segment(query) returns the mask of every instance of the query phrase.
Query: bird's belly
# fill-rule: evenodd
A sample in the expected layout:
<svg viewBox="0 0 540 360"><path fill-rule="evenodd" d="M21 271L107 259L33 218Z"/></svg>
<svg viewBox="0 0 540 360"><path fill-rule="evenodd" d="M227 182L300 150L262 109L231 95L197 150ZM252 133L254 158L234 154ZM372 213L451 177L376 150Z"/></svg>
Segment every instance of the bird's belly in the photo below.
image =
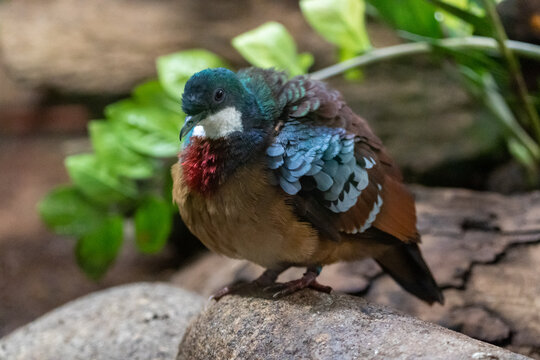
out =
<svg viewBox="0 0 540 360"><path fill-rule="evenodd" d="M281 264L309 264L317 249L319 240L317 234L310 225L300 222L292 212L291 207L285 203L285 197L279 189L269 184L262 164L238 169L214 194L205 196L190 190L183 181L181 165L176 164L172 169L174 185L173 197L179 208L181 216L190 230L210 249L230 257L246 259L267 268L277 267Z"/></svg>

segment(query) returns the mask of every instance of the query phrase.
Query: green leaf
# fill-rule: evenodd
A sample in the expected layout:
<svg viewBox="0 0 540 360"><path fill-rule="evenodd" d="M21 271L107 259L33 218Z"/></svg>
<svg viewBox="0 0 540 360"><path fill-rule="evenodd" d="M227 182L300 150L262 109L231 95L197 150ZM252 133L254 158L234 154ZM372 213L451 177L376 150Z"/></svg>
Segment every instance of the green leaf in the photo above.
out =
<svg viewBox="0 0 540 360"><path fill-rule="evenodd" d="M449 1L435 0L426 0L435 5L446 13L453 15L454 19L451 18L443 22L451 28L459 27L459 24L454 21L456 18L473 26L476 34L484 36L491 36L491 23L483 16L478 15L466 8L470 6L469 2L465 0L453 0ZM472 33L468 32L465 34L460 35L469 35Z"/></svg>
<svg viewBox="0 0 540 360"><path fill-rule="evenodd" d="M444 35L438 22L435 17L436 7L424 0L368 0L368 2L376 8L381 18L395 28L419 35L436 38L440 38Z"/></svg>
<svg viewBox="0 0 540 360"><path fill-rule="evenodd" d="M114 131L112 125L105 121L95 121L89 122L89 131L92 144L99 161L107 165L113 173L131 178L138 179L147 178L152 176L154 172L154 167L152 160L133 151L124 145Z"/></svg>
<svg viewBox="0 0 540 360"><path fill-rule="evenodd" d="M172 216L170 209L170 205L161 198L155 197L147 197L138 208L135 214L135 224L136 244L139 250L145 253L155 253L161 250L166 243L169 234L171 230Z"/></svg>
<svg viewBox="0 0 540 360"><path fill-rule="evenodd" d="M173 188L173 181L171 173L171 169L172 165L164 167L166 171L165 171L162 177L163 181L163 186L160 194L165 200L170 207L171 211L175 212L179 212L177 207L173 202L173 196L172 192Z"/></svg>
<svg viewBox="0 0 540 360"><path fill-rule="evenodd" d="M486 72L480 75L480 80L483 87L483 99L485 104L502 126L504 126L508 134L508 138L513 138L517 140L523 148L527 150L533 159L540 160L540 147L519 124L506 101L499 91L498 87L492 75L486 71ZM517 160L525 159L523 156Z"/></svg>
<svg viewBox="0 0 540 360"><path fill-rule="evenodd" d="M81 236L90 232L101 226L104 221L105 217L103 209L97 206L84 197L81 192L72 186L61 186L48 193L38 204L38 210L46 225L58 234L72 236Z"/></svg>
<svg viewBox="0 0 540 360"><path fill-rule="evenodd" d="M79 154L70 156L65 159L65 165L70 177L78 190L94 201L104 204L119 203L136 198L137 192L135 185L131 180L117 176L110 169L97 159L96 155L92 154Z"/></svg>
<svg viewBox="0 0 540 360"><path fill-rule="evenodd" d="M142 154L154 157L171 157L176 155L180 149L179 132L183 123L184 118L183 116L160 107L138 104L130 100L125 100L108 106L105 111L108 118L110 119L116 133L122 141L132 149Z"/></svg>
<svg viewBox="0 0 540 360"><path fill-rule="evenodd" d="M313 58L311 54L306 53L298 54L296 44L294 40L287 30L282 24L275 22L267 22L259 27L237 36L232 40L232 44L237 51L249 62L253 65L258 67L267 68L274 67L280 70L284 70L288 72L290 76L294 76L306 73L308 69L313 63Z"/></svg>
<svg viewBox="0 0 540 360"><path fill-rule="evenodd" d="M134 99L140 104L158 106L177 113L182 114L181 105L178 100L173 98L166 93L162 86L160 82L156 80L152 80L137 86L132 93Z"/></svg>
<svg viewBox="0 0 540 360"><path fill-rule="evenodd" d="M305 72L313 65L314 61L314 57L311 53L307 52L303 52L303 53L298 54L297 61L298 59L298 64L299 68L304 69L305 69L304 73Z"/></svg>
<svg viewBox="0 0 540 360"><path fill-rule="evenodd" d="M354 68L346 71L344 74L345 79L349 80L350 81L356 81L361 82L364 78L364 76L363 71L359 68ZM339 61L342 62L348 60L357 56L358 55L354 53L345 48L341 48L339 52Z"/></svg>
<svg viewBox="0 0 540 360"><path fill-rule="evenodd" d="M513 138L509 138L507 142L508 149L511 155L520 163L524 166L529 169L534 169L537 167L537 163L525 146L523 146L520 142Z"/></svg>
<svg viewBox="0 0 540 360"><path fill-rule="evenodd" d="M116 258L122 243L123 235L123 219L119 216L114 216L106 219L102 225L94 231L83 236L78 240L75 251L78 264L89 277L96 280L102 277Z"/></svg>
<svg viewBox="0 0 540 360"><path fill-rule="evenodd" d="M157 67L158 77L160 82L167 94L177 101L181 101L181 96L183 92L184 86L188 79L195 73L207 68L226 67L226 65L222 59L213 53L206 50L198 49L193 49L179 52L168 55L162 56L157 59Z"/></svg>
<svg viewBox="0 0 540 360"><path fill-rule="evenodd" d="M454 49L447 47L436 41L431 43L434 53L442 55L444 59L452 58L461 68L466 67L472 69L470 70L477 73L490 69L491 74L495 74L501 79L508 76L500 61L498 61L489 56L482 51L470 49Z"/></svg>
<svg viewBox="0 0 540 360"><path fill-rule="evenodd" d="M365 25L365 2L362 0L301 0L300 5L303 14L311 26L328 41L350 52L358 53L362 53L370 49L371 46Z"/></svg>

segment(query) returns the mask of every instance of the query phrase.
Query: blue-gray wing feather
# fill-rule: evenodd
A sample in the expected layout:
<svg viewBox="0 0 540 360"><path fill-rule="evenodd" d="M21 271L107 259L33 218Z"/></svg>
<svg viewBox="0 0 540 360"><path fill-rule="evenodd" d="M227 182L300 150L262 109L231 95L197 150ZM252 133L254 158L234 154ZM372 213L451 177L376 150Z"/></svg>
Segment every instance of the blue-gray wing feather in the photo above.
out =
<svg viewBox="0 0 540 360"><path fill-rule="evenodd" d="M360 194L368 185L369 181L365 160L357 161L354 151L355 141L354 135L347 133L344 129L320 126L309 123L293 120L286 123L266 151L268 167L273 170L275 178L273 183L280 186L288 195L296 195L303 189L302 184L306 179L310 179L315 188L308 191L316 191L325 207L336 213L345 212L355 205Z"/></svg>

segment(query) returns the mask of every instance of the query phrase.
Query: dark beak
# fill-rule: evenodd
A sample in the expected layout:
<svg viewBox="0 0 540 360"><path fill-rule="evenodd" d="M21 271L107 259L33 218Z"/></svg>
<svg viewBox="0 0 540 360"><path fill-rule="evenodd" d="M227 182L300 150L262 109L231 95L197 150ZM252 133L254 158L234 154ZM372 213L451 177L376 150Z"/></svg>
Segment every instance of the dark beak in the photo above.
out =
<svg viewBox="0 0 540 360"><path fill-rule="evenodd" d="M180 141L195 127L199 120L198 120L197 116L186 116L184 124L180 132Z"/></svg>

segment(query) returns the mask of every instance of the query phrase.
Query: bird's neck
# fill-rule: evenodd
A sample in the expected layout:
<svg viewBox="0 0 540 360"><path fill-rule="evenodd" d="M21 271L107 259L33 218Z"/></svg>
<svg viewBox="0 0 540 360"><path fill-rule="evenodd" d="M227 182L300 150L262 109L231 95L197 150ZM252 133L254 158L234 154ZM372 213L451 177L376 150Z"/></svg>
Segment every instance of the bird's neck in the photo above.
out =
<svg viewBox="0 0 540 360"><path fill-rule="evenodd" d="M248 164L251 159L257 156L265 143L266 137L263 131L254 130L247 132L237 133L227 137L214 139L200 136L193 136L190 140L189 144L180 155L180 160L182 167L186 185L193 191L195 191L205 196L209 196L216 192L219 188L237 168L243 165Z"/></svg>

